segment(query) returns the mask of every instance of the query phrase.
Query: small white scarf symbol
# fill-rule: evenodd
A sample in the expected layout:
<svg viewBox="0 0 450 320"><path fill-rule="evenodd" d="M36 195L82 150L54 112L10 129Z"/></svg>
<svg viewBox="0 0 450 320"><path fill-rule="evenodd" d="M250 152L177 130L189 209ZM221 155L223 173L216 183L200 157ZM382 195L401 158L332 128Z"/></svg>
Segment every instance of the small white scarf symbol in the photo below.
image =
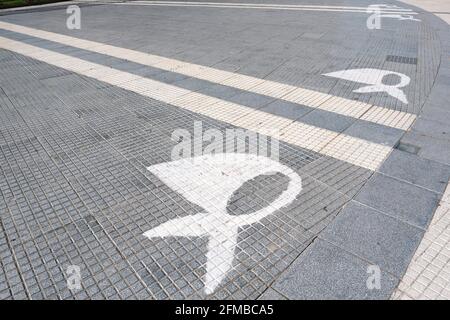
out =
<svg viewBox="0 0 450 320"><path fill-rule="evenodd" d="M407 86L410 82L410 78L404 74L386 70L367 68L363 68L361 69L353 69L345 70L323 74L323 75L331 77L338 78L350 81L367 84L370 86L365 86L355 90L352 92L364 93L381 92L385 92L395 98L408 105L408 101L405 94L400 88ZM383 77L388 75L395 75L400 77L400 82L395 85L387 85L382 83Z"/></svg>
<svg viewBox="0 0 450 320"><path fill-rule="evenodd" d="M407 20L416 21L422 21L414 17L417 13L412 10L399 7L395 5L373 4L367 7L367 13L375 13L375 15L378 19L383 18L388 18L397 19L401 21Z"/></svg>
<svg viewBox="0 0 450 320"><path fill-rule="evenodd" d="M172 189L182 195L188 200L202 207L206 212L170 220L144 233L147 238L164 237L200 237L205 236L209 237L206 268L206 273L204 281L206 294L212 293L221 282L231 268L237 243L238 232L240 227L256 223L265 217L295 200L302 188L301 177L291 169L275 161L265 157L247 154L228 153L224 154L208 155L165 163L152 166L147 168ZM243 183L260 175L276 173L281 173L290 178L289 186L275 200L266 207L250 214L234 216L227 214L227 204L234 191L238 189Z"/></svg>

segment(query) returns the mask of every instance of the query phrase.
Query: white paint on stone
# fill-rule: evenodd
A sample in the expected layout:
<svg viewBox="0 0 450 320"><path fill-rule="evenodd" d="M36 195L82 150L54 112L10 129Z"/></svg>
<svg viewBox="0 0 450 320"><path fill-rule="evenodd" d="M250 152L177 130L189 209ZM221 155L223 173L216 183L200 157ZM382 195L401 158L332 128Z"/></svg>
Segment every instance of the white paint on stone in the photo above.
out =
<svg viewBox="0 0 450 320"><path fill-rule="evenodd" d="M321 92L277 82L191 63L178 60L101 43L69 36L36 29L0 21L0 29L21 33L66 45L122 59L203 80L283 100L297 104L319 109L354 118L360 118L369 110L370 114L376 114L376 117L365 118L366 121L372 122L391 127L406 130L410 127L416 116L410 113L399 111L394 116L391 109L362 102L335 96ZM131 75L109 68L93 68L84 74L86 75L116 85L124 84L129 81ZM126 89L141 93L146 91L152 93L152 98L162 98L149 88L158 86L156 81L145 80L146 83L139 83ZM195 100L197 105L201 103L211 105L216 100L203 95L199 100L199 95L193 93L188 99ZM170 86L170 91L176 93L186 92L184 90ZM0 36L0 46L8 44ZM30 49L32 53L37 53L37 49ZM66 65L72 67L72 61ZM165 86L164 90L168 91L169 87ZM54 56L51 61L56 61ZM14 43L11 39L8 43ZM208 100L213 102L207 104ZM48 59L44 59L49 63Z"/></svg>
<svg viewBox="0 0 450 320"><path fill-rule="evenodd" d="M144 235L150 239L157 237L209 237L205 280L205 294L211 294L221 282L232 267L237 240L239 228L248 225L254 224L295 200L302 188L302 182L300 176L291 169L269 158L251 154L225 153L223 154L207 155L164 163L148 167L148 170L154 174L172 189L180 194L193 203L203 208L206 212L170 220L144 233ZM258 176L280 172L291 179L286 190L267 206L253 213L235 216L227 214L227 204L233 193L237 190L247 181Z"/></svg>
<svg viewBox="0 0 450 320"><path fill-rule="evenodd" d="M411 79L407 75L393 71L369 68L363 68L359 69L351 69L334 72L323 74L323 75L355 82L363 83L368 85L355 90L352 92L362 93L385 92L395 98L406 104L408 103L407 97L401 89L409 84ZM388 75L396 75L400 78L400 82L395 85L389 85L383 84L383 78Z"/></svg>
<svg viewBox="0 0 450 320"><path fill-rule="evenodd" d="M409 14L394 14L390 13L392 14L382 14L381 13L380 18L389 18L396 19L402 21L408 20L412 21L416 21L420 22L421 20L414 17L413 15Z"/></svg>

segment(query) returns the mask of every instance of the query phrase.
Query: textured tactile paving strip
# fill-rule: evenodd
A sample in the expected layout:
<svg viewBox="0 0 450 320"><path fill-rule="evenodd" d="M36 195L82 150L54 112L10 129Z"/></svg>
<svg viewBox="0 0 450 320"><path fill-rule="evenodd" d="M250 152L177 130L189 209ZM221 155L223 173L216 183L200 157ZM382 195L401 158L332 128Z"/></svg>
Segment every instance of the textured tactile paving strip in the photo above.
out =
<svg viewBox="0 0 450 320"><path fill-rule="evenodd" d="M448 186L429 226L409 266L398 287L394 292L391 299L439 299L450 300L450 195L450 189Z"/></svg>

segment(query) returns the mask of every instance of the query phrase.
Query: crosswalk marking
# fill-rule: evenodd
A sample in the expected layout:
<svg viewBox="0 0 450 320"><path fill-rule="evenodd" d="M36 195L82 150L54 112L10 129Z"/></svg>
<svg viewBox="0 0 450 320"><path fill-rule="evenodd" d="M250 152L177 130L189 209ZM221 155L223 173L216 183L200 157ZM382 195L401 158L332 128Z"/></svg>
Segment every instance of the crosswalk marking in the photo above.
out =
<svg viewBox="0 0 450 320"><path fill-rule="evenodd" d="M131 2L123 2L113 3L116 5L147 6L183 7L196 7L219 8L248 9L280 10L301 11L314 11L335 12L339 12L362 13L367 14L367 7L336 6L324 6L302 5L269 4L251 3L234 3L212 2L182 2L160 1L135 1ZM380 7L380 13L385 14L418 14L410 9L408 9L390 7L388 8Z"/></svg>
<svg viewBox="0 0 450 320"><path fill-rule="evenodd" d="M372 170L376 170L392 150L390 147L309 125L234 103L153 80L101 65L85 61L81 59L58 53L6 38L0 36L0 47L61 68L111 84L116 86L208 117L263 134L267 134L267 129L279 131L274 137L282 141L307 149L311 150Z"/></svg>
<svg viewBox="0 0 450 320"><path fill-rule="evenodd" d="M183 1L159 1L143 0L139 0L132 3L151 3L174 4L203 4L207 5L214 4L218 4L238 6L251 6L255 5L267 7L277 7L284 6L282 7L305 8L329 8L350 9L354 9L365 10L368 8L365 6L361 7L355 6L341 6L319 5L286 4L282 4L276 3L278 4L256 3L248 3L226 2L205 2ZM379 7L384 10L401 11L409 12L413 10L411 9L403 8L395 6L384 7L383 6Z"/></svg>
<svg viewBox="0 0 450 320"><path fill-rule="evenodd" d="M416 119L416 115L401 111L396 111L386 108L331 95L321 92L290 85L204 66L173 59L140 52L133 50L81 39L13 24L0 21L0 29L21 33L70 46L122 59L168 71L174 72L199 79L275 98L339 114L350 117L357 118L383 125L403 130L407 130Z"/></svg>

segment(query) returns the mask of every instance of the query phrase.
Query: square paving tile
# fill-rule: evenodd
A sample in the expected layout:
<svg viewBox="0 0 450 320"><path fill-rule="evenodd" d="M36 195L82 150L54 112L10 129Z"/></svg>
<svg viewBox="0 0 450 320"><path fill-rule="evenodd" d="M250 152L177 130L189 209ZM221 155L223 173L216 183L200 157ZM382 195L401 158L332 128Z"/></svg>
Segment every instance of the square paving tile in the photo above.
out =
<svg viewBox="0 0 450 320"><path fill-rule="evenodd" d="M418 132L411 131L406 133L404 137L401 140L402 142L417 146L420 148L418 155L424 158L430 159L444 164L450 165L450 141L446 140L442 140L433 138L426 135Z"/></svg>
<svg viewBox="0 0 450 320"><path fill-rule="evenodd" d="M370 264L323 240L317 239L272 285L274 289L289 299L387 299L399 280L385 272L381 271L381 284L380 289L368 289L367 284L368 275L367 270Z"/></svg>
<svg viewBox="0 0 450 320"><path fill-rule="evenodd" d="M232 102L239 104L257 109L258 109L268 104L273 101L274 101L274 98L269 97L249 92L246 92L227 98Z"/></svg>
<svg viewBox="0 0 450 320"><path fill-rule="evenodd" d="M346 130L343 132L348 135L381 144L392 147L396 144L403 135L403 131L397 129L384 126L373 123L367 122L362 120L358 120Z"/></svg>
<svg viewBox="0 0 450 320"><path fill-rule="evenodd" d="M439 195L435 193L402 181L375 172L375 174L362 189L355 199L360 202L379 210L391 216L421 228L426 228L439 201Z"/></svg>
<svg viewBox="0 0 450 320"><path fill-rule="evenodd" d="M266 112L283 117L295 120L312 111L313 109L308 107L293 103L281 100L277 100L260 109L265 112Z"/></svg>
<svg viewBox="0 0 450 320"><path fill-rule="evenodd" d="M321 110L315 110L298 119L303 123L304 123L336 132L342 132L351 126L356 120L352 118L333 113Z"/></svg>
<svg viewBox="0 0 450 320"><path fill-rule="evenodd" d="M445 122L445 119L441 119L442 121L431 120L423 118L419 118L414 124L412 130L419 133L424 134L430 137L450 141L450 126L449 122Z"/></svg>
<svg viewBox="0 0 450 320"><path fill-rule="evenodd" d="M397 150L393 150L389 157L384 162L379 171L387 175L404 180L409 182L440 193L444 191L450 177L450 166L445 165L431 160L425 159L409 153Z"/></svg>
<svg viewBox="0 0 450 320"><path fill-rule="evenodd" d="M319 236L319 237L329 241L338 246L374 264L379 265L382 269L391 273L400 278L406 269L423 234L423 230L402 222L356 202L352 201L346 205L338 215Z"/></svg>

